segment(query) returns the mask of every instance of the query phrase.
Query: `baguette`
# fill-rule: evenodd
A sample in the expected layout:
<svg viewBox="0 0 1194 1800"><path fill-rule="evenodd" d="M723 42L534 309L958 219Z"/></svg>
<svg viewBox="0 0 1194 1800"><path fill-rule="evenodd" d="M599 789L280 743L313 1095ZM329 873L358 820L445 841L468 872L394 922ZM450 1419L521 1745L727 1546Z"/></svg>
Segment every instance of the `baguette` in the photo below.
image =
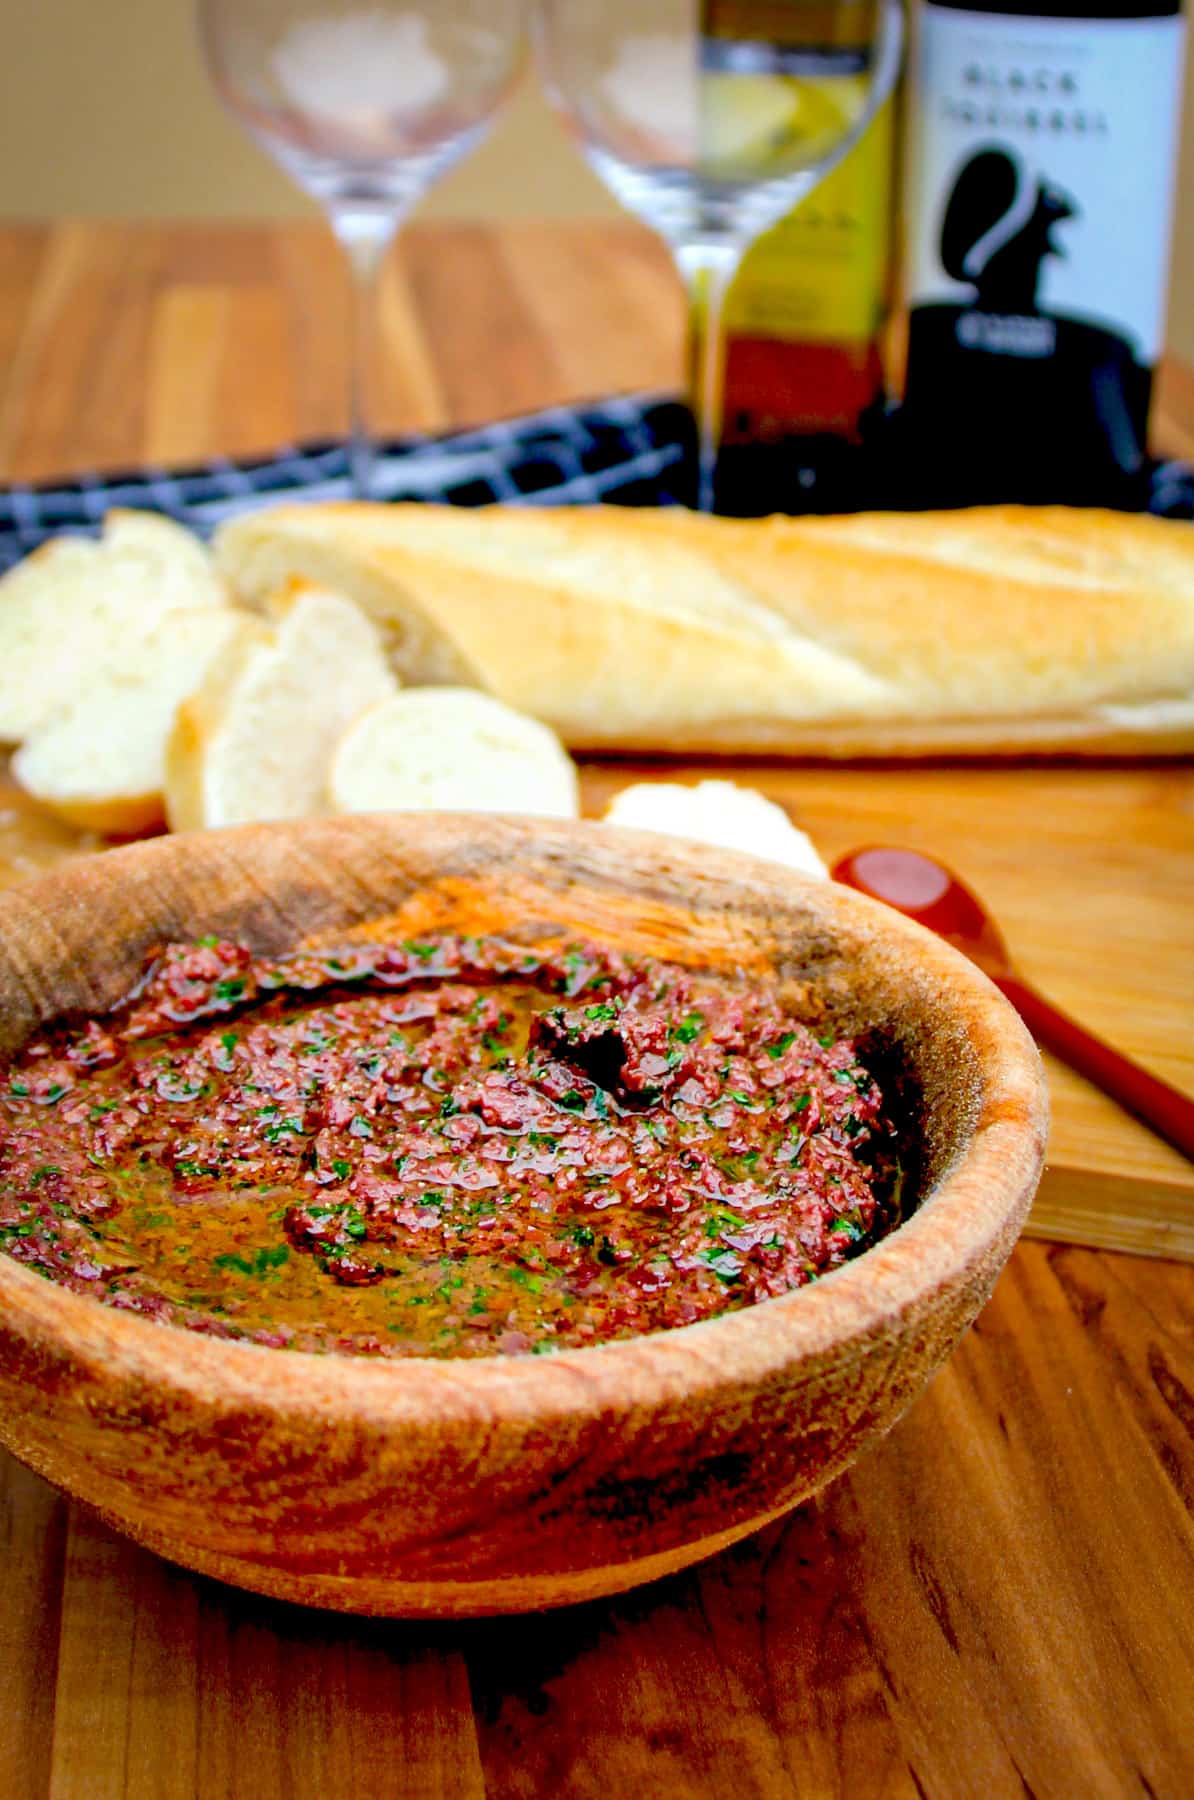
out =
<svg viewBox="0 0 1194 1800"><path fill-rule="evenodd" d="M404 682L468 681L551 725L571 748L648 751L764 752L818 756L1188 752L1194 749L1194 526L1138 516L1055 508L989 507L951 513L738 521L647 509L448 508L426 505L315 504L257 511L225 526L216 543L216 563L251 606L295 574L323 581L356 599L380 624Z"/></svg>
<svg viewBox="0 0 1194 1800"><path fill-rule="evenodd" d="M879 715L891 698L883 680L797 633L682 540L659 539L649 551L607 524L607 513L494 508L479 511L429 505L370 506L349 504L284 507L233 521L217 540L216 560L249 605L258 604L285 578L298 574L350 595L381 624L402 682L478 685L517 710L536 716L574 746L661 746L679 731L701 740L721 727L742 732L758 717L826 718L845 702L859 716Z"/></svg>

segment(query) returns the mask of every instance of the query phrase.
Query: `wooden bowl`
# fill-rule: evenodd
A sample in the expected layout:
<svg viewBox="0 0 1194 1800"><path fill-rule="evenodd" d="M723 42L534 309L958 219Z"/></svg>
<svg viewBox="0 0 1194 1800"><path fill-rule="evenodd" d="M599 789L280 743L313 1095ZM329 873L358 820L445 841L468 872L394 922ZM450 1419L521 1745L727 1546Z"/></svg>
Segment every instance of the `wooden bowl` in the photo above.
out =
<svg viewBox="0 0 1194 1800"><path fill-rule="evenodd" d="M900 1417L986 1301L1030 1204L1042 1164L1047 1104L1039 1058L1015 1014L980 973L936 938L858 894L749 858L587 824L419 815L319 820L168 838L83 860L0 897L0 1050L8 1053L62 1011L106 1008L124 996L147 951L166 938L228 932L267 954L310 943L458 928L543 940L561 931L699 966L769 971L803 991L808 1014L870 1036L906 1069L915 1093L906 1126L917 1168L918 1209L893 1236L811 1287L704 1323L550 1357L387 1361L303 1354L214 1339L109 1308L47 1281L0 1253L0 1438L20 1459L134 1538L174 1561L272 1596L367 1613L467 1616L583 1600L657 1577L731 1544L823 1486Z"/></svg>

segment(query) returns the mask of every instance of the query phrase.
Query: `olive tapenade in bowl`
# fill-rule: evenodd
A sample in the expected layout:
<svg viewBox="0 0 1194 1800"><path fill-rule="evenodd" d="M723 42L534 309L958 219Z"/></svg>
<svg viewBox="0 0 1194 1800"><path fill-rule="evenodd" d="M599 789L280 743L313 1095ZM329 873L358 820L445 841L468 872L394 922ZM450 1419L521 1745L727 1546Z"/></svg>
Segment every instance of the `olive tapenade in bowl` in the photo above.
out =
<svg viewBox="0 0 1194 1800"><path fill-rule="evenodd" d="M484 1356L578 1348L695 1322L784 1293L826 1274L876 1241L897 1222L904 1175L898 1126L855 1040L815 1031L784 1003L777 985L561 940L537 949L502 938L437 935L392 944L331 946L267 959L216 935L154 953L125 1006L40 1032L7 1067L0 1090L0 1245L14 1259L72 1290L146 1317L272 1348L378 1356Z"/></svg>
<svg viewBox="0 0 1194 1800"><path fill-rule="evenodd" d="M755 860L589 825L427 815L308 821L164 840L87 860L0 898L0 1436L20 1457L141 1541L184 1564L269 1593L352 1610L420 1614L491 1612L579 1600L654 1577L731 1542L824 1484L898 1417L971 1320L1009 1252L1040 1173L1046 1113L1039 1060L1015 1016L984 978L937 940L855 894Z"/></svg>

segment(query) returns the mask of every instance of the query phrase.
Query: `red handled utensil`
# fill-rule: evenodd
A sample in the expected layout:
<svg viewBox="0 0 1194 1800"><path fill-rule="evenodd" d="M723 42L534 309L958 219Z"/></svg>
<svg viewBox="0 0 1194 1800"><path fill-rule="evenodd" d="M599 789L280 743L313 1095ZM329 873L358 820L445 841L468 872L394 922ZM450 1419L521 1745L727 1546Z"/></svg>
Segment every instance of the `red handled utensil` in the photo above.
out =
<svg viewBox="0 0 1194 1800"><path fill-rule="evenodd" d="M895 847L874 847L855 851L840 859L831 870L833 878L887 904L937 933L977 964L1011 1002L1037 1040L1185 1154L1194 1160L1194 1101L1114 1049L1068 1017L1018 975L996 924L981 902L949 868L922 853Z"/></svg>

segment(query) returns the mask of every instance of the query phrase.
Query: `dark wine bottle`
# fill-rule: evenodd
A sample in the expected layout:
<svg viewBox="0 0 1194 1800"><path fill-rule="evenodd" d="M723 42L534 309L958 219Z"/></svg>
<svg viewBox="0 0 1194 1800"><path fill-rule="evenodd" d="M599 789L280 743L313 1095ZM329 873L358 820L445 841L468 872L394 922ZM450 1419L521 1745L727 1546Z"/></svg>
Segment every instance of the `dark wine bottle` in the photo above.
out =
<svg viewBox="0 0 1194 1800"><path fill-rule="evenodd" d="M1183 30L1179 0L1053 0L1047 18L1022 1L923 0L910 114L907 273L909 344L902 431L905 467L925 504L1010 500L1142 505L1152 376L1162 346L1180 106Z"/></svg>

